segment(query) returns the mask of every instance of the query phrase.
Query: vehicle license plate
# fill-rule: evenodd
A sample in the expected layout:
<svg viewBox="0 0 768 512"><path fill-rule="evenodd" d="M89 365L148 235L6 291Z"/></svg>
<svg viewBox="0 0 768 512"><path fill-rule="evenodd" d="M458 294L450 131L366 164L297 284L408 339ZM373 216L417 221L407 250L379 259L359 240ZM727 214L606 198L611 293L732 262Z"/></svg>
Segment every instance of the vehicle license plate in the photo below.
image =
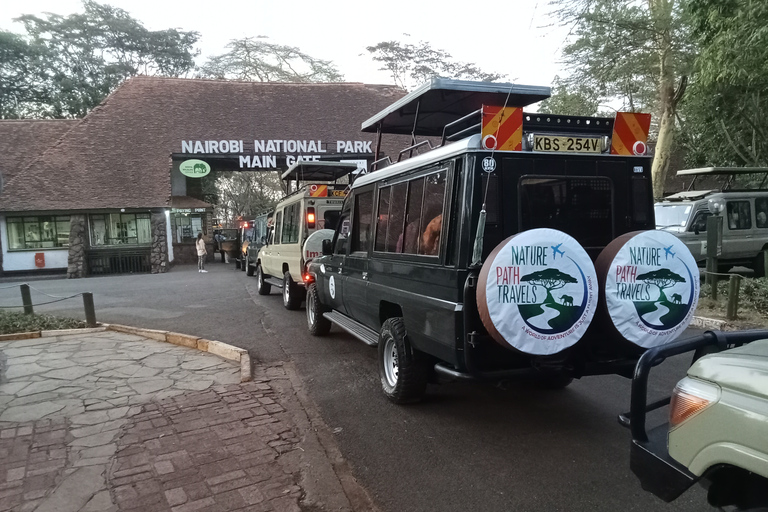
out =
<svg viewBox="0 0 768 512"><path fill-rule="evenodd" d="M600 138L575 137L540 135L534 135L534 151L555 152L572 152L599 153L602 151Z"/></svg>
<svg viewBox="0 0 768 512"><path fill-rule="evenodd" d="M346 195L347 195L345 190L333 190L331 195L334 197L346 197Z"/></svg>

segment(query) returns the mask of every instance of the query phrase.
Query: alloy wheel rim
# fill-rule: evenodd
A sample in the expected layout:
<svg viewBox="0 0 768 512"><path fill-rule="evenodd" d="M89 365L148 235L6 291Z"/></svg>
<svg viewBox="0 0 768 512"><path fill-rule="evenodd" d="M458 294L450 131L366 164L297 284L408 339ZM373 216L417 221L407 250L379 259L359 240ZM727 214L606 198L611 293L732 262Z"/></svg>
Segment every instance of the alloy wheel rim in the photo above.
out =
<svg viewBox="0 0 768 512"><path fill-rule="evenodd" d="M314 299L311 293L307 296L307 312L309 324L311 328L315 322Z"/></svg>
<svg viewBox="0 0 768 512"><path fill-rule="evenodd" d="M284 285L283 293L284 303L287 304L289 303L290 295L289 287L289 283L288 280L285 280Z"/></svg>
<svg viewBox="0 0 768 512"><path fill-rule="evenodd" d="M399 370L397 348L393 338L388 338L384 348L384 364L385 376L389 385L393 387L397 385L399 374Z"/></svg>

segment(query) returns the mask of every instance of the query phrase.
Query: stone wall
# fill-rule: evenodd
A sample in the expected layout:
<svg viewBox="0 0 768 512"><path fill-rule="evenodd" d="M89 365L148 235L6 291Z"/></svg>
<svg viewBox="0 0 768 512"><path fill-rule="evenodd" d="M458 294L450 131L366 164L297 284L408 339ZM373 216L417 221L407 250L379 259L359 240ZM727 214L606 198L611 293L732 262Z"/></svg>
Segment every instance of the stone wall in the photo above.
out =
<svg viewBox="0 0 768 512"><path fill-rule="evenodd" d="M167 240L166 215L164 211L151 213L151 230L152 234L151 263L151 274L164 273L168 271L168 251Z"/></svg>
<svg viewBox="0 0 768 512"><path fill-rule="evenodd" d="M86 214L72 214L70 217L70 228L67 278L78 278L85 277L86 273L86 249L87 243Z"/></svg>

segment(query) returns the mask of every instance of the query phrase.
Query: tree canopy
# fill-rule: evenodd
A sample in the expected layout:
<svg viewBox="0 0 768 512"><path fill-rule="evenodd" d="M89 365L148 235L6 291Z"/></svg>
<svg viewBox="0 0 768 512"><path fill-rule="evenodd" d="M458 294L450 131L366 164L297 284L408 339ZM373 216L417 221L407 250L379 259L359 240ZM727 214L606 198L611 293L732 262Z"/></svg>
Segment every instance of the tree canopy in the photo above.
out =
<svg viewBox="0 0 768 512"><path fill-rule="evenodd" d="M43 16L24 15L17 19L24 27L24 35L0 30L0 118L28 117L69 118L82 117L98 104L126 78L139 74L181 77L194 69L197 52L193 47L199 38L198 32L186 32L173 29L151 31L123 10L89 0L83 0L84 12L64 16L48 13Z"/></svg>
<svg viewBox="0 0 768 512"><path fill-rule="evenodd" d="M492 82L506 77L505 74L486 72L477 67L474 63L469 63L457 61L446 51L441 49L433 49L429 42L420 41L416 44L397 41L385 41L366 48L374 61L379 62L383 65L381 69L390 73L395 84L407 90L423 83L434 77L475 80Z"/></svg>
<svg viewBox="0 0 768 512"><path fill-rule="evenodd" d="M585 84L572 83L559 77L554 78L553 91L551 97L542 101L539 107L539 112L543 113L556 114L579 116L593 116L598 114L600 99L598 92L591 89Z"/></svg>
<svg viewBox="0 0 768 512"><path fill-rule="evenodd" d="M661 198L676 134L675 123L679 104L684 94L696 50L690 39L690 25L687 14L681 7L681 0L553 0L554 14L570 31L570 37L563 51L563 58L571 73L566 82L572 86L584 87L597 93L603 102L620 101L622 110L651 112L655 114L656 151L653 165L654 195Z"/></svg>
<svg viewBox="0 0 768 512"><path fill-rule="evenodd" d="M267 42L263 36L231 40L227 47L228 51L221 55L210 57L200 69L200 76L205 78L228 79L268 82L337 82L343 80L343 76L331 61L315 58L303 52L299 48Z"/></svg>
<svg viewBox="0 0 768 512"><path fill-rule="evenodd" d="M685 0L685 6L691 17L694 39L701 51L696 61L696 72L685 107L685 116L689 165L754 166L768 166L768 28L768 3L755 1L717 0Z"/></svg>

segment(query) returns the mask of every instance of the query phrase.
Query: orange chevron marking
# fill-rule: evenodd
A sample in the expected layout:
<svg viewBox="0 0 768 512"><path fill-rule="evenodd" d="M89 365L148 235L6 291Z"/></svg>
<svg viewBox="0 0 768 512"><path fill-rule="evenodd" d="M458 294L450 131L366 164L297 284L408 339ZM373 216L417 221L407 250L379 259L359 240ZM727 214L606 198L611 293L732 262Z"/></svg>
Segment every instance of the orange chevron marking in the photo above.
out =
<svg viewBox="0 0 768 512"><path fill-rule="evenodd" d="M496 150L519 151L522 149L522 135L523 113L522 108L516 107L505 107L487 106L483 105L483 113L482 130L481 134L484 141L488 135L496 137Z"/></svg>

